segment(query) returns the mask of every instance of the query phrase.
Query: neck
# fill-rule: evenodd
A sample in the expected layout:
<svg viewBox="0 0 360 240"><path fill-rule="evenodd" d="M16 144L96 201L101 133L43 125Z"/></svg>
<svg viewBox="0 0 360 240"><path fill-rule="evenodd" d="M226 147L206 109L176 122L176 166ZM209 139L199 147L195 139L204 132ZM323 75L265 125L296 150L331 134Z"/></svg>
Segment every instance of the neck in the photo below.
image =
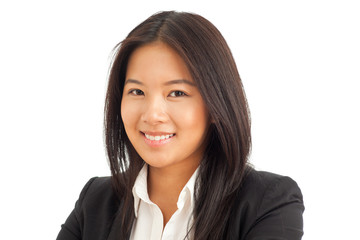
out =
<svg viewBox="0 0 360 240"><path fill-rule="evenodd" d="M180 192L197 168L198 166L197 164L186 169L174 167L174 168L166 169L156 168L149 166L148 171L148 192L158 191L162 191L166 190L166 193L175 189L178 189L180 194Z"/></svg>

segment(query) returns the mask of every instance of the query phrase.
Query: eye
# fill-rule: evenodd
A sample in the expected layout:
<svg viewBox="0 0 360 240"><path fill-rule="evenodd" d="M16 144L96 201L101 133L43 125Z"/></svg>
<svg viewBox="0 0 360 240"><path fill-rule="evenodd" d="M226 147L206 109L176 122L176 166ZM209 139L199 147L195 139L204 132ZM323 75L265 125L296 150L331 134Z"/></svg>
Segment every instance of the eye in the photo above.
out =
<svg viewBox="0 0 360 240"><path fill-rule="evenodd" d="M187 96L187 94L182 91L176 90L178 91L174 91L169 94L170 97L176 97Z"/></svg>
<svg viewBox="0 0 360 240"><path fill-rule="evenodd" d="M137 96L140 95L144 95L144 92L142 90L138 89L133 89L129 91L129 94Z"/></svg>

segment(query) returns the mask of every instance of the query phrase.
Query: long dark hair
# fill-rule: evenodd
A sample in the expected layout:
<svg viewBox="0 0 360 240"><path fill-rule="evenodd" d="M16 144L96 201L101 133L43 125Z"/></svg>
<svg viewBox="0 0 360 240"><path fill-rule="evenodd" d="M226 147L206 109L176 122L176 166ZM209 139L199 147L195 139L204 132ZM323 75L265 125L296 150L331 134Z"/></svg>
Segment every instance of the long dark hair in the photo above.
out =
<svg viewBox="0 0 360 240"><path fill-rule="evenodd" d="M134 213L132 189L136 178L144 162L134 149L125 132L121 116L120 108L128 60L133 51L140 46L156 41L164 42L174 49L184 60L198 88L207 107L211 120L208 136L208 144L202 161L200 165L195 187L195 199L193 231L196 239L227 239L226 231L232 205L234 201L236 192L241 183L247 167L247 161L251 147L250 116L247 102L240 77L229 47L217 28L207 20L199 15L181 12L168 11L158 13L150 17L130 32L126 39L116 46L113 61L110 69L105 108L105 143L112 174L113 187L121 202L120 209L121 239L129 238L134 218Z"/></svg>

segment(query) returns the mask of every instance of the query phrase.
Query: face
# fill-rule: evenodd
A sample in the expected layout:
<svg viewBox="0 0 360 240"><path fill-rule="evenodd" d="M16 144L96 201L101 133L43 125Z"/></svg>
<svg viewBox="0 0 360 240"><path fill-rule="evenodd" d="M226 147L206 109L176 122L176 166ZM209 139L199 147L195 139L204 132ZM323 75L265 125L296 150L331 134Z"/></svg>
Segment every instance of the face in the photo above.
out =
<svg viewBox="0 0 360 240"><path fill-rule="evenodd" d="M200 163L206 146L205 140L209 125L209 118L207 110L202 98L182 58L169 46L160 42L156 42L137 48L131 55L128 63L121 105L121 114L127 136L142 159L152 167L158 168L196 166Z"/></svg>

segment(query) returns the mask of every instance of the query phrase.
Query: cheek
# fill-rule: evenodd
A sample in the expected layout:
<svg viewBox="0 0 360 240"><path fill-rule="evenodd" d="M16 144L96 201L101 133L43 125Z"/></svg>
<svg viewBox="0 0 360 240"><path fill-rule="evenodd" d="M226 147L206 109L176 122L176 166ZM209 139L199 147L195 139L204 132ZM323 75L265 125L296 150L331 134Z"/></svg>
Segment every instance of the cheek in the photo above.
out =
<svg viewBox="0 0 360 240"><path fill-rule="evenodd" d="M194 130L198 130L197 131L206 129L209 121L208 120L208 115L207 111L205 107L202 103L196 102L191 102L193 103L189 103L182 105L184 106L178 106L171 108L171 114L173 121L177 123L177 127L180 128L184 128L190 130L191 127L193 131Z"/></svg>
<svg viewBox="0 0 360 240"><path fill-rule="evenodd" d="M135 124L136 119L135 116L134 108L127 102L126 101L122 101L121 106L121 117L124 124L125 129L126 131L130 130L128 128L134 124Z"/></svg>

